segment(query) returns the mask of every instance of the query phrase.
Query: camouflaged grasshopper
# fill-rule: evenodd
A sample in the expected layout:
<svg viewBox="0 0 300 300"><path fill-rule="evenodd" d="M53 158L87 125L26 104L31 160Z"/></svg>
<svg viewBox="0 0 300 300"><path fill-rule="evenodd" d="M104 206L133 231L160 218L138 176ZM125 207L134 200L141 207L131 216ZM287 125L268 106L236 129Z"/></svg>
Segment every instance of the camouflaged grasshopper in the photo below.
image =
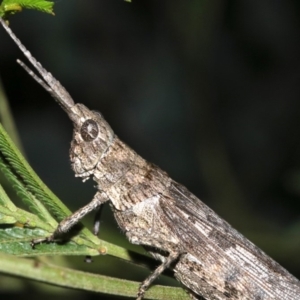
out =
<svg viewBox="0 0 300 300"><path fill-rule="evenodd" d="M166 268L171 267L175 276L185 287L193 299L223 300L227 299L252 300L300 300L300 282L277 263L239 233L184 187L170 178L166 173L156 166L146 161L118 138L100 113L90 110L82 104L76 104L62 85L48 72L43 68L23 45L5 23L1 20L2 25L40 75L41 79L22 62L17 61L33 78L47 90L66 112L74 125L74 131L70 152L71 164L76 176L84 181L92 177L97 184L97 191L92 201L61 222L53 234L46 238L39 238L32 241L32 246L44 242L54 242L62 238L65 233L88 213L94 210L100 210L103 203L109 202L117 222L131 243L143 245L153 257L161 262L155 271L143 281L138 291L137 299L142 299L145 291L149 286ZM95 221L94 228L95 235L99 230L99 221Z"/></svg>

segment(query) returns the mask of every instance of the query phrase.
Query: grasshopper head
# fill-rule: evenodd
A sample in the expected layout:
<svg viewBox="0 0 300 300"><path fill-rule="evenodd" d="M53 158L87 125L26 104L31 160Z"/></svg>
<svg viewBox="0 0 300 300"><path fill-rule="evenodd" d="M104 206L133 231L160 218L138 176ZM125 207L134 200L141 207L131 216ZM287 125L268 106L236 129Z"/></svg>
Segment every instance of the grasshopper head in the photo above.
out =
<svg viewBox="0 0 300 300"><path fill-rule="evenodd" d="M83 177L83 180L87 180L91 174L93 174L97 164L111 144L114 138L114 134L111 128L100 113L90 110L82 104L75 104L68 113L74 124L73 139L71 143L70 154L71 165L77 177Z"/></svg>

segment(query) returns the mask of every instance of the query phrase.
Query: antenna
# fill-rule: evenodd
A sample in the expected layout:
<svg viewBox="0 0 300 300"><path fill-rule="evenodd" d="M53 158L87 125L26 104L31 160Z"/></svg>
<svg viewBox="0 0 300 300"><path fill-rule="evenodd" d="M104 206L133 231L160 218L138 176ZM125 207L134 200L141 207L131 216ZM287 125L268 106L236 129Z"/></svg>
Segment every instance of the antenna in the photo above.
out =
<svg viewBox="0 0 300 300"><path fill-rule="evenodd" d="M51 95L68 113L75 103L72 98L65 88L61 85L59 81L54 78L51 73L50 73L45 69L43 67L31 54L16 36L2 18L0 18L0 21L2 25L7 32L30 62L37 71L41 76L43 78L40 78L24 63L20 60L17 60L18 64L22 66L29 75L51 94Z"/></svg>

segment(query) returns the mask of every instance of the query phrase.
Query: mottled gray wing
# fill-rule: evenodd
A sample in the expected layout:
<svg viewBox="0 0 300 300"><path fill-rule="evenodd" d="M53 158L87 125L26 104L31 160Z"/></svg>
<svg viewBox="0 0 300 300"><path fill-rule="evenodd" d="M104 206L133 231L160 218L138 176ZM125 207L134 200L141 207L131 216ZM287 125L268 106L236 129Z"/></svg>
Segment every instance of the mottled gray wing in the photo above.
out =
<svg viewBox="0 0 300 300"><path fill-rule="evenodd" d="M201 267L201 276L206 276L205 280L211 281L215 285L221 284L221 289L223 292L222 283L224 288L230 286L232 290L240 291L253 299L284 299L293 300L300 299L300 285L299 281L233 228L183 186L173 181L172 181L167 193L161 199L160 203L163 214L166 219L165 221L182 242L181 244L182 250L191 256L191 260L196 259L199 263ZM216 277L220 279L216 284ZM227 299L237 299L235 297Z"/></svg>

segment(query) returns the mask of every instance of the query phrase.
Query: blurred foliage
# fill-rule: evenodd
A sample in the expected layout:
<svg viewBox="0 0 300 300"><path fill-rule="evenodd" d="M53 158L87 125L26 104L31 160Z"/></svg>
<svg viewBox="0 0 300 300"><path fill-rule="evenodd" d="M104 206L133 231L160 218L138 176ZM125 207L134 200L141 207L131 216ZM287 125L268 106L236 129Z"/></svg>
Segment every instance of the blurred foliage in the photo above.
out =
<svg viewBox="0 0 300 300"><path fill-rule="evenodd" d="M295 275L300 278L299 250L300 172L300 112L299 89L300 71L299 2L295 0L265 1L210 1L198 0L134 1L130 4L116 0L71 0L57 2L55 19L29 12L16 16L11 24L16 33L32 52L63 84L73 96L74 100L101 111L119 136L145 158L165 169L174 179L182 183L240 231ZM20 54L4 32L0 30L0 71L26 153L33 167L46 183L73 209L80 207L92 198L93 183L79 184L69 168L68 149L72 129L69 121L54 101L13 62ZM148 273L135 273L113 260L101 259L88 267L110 275L129 275L130 279L142 280ZM130 247L118 229L108 208L106 209L100 238ZM71 297L90 298L90 294L74 293ZM27 282L27 292L37 287Z"/></svg>
<svg viewBox="0 0 300 300"><path fill-rule="evenodd" d="M45 0L3 0L0 5L0 17L7 19L9 15L22 11L22 9L29 9L38 10L46 13L53 14L53 8L54 2Z"/></svg>

